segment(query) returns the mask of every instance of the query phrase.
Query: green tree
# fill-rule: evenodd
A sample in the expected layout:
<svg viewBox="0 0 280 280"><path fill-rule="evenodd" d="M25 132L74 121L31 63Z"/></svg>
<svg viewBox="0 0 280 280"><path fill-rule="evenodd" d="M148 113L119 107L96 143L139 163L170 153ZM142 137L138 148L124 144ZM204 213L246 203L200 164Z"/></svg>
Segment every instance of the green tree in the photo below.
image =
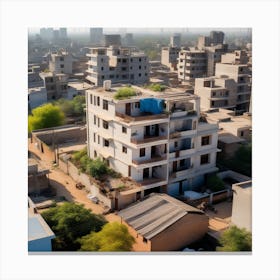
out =
<svg viewBox="0 0 280 280"><path fill-rule="evenodd" d="M61 98L61 99L58 100L53 103L58 106L63 112L66 116L72 116L74 112L74 107L72 101Z"/></svg>
<svg viewBox="0 0 280 280"><path fill-rule="evenodd" d="M109 223L104 226L101 231L97 232L98 233L93 232L86 236L82 237L79 241L81 245L81 251L104 251L102 252L109 251L131 251L132 247L136 240L130 235L126 226L117 222L112 222L114 223Z"/></svg>
<svg viewBox="0 0 280 280"><path fill-rule="evenodd" d="M224 183L222 179L221 179L216 175L211 175L207 177L206 183L207 189L208 187L211 191L215 192L223 190L225 187L224 188Z"/></svg>
<svg viewBox="0 0 280 280"><path fill-rule="evenodd" d="M37 129L48 128L62 125L64 122L65 118L64 114L58 106L53 105L50 103L43 105L32 110L32 114L28 118L28 131L30 132Z"/></svg>
<svg viewBox="0 0 280 280"><path fill-rule="evenodd" d="M79 249L80 245L76 240L92 232L100 231L102 227L106 222L103 216L93 214L90 210L86 209L83 205L72 203L66 202L59 206L54 207L46 211L42 212L42 215L55 234L56 236L53 243L53 249L59 251L74 251Z"/></svg>
<svg viewBox="0 0 280 280"><path fill-rule="evenodd" d="M74 97L72 101L73 109L73 111L74 115L81 116L85 115L84 109L86 101L85 100L85 96L81 96L79 95L75 97Z"/></svg>
<svg viewBox="0 0 280 280"><path fill-rule="evenodd" d="M217 251L229 252L230 251L251 251L252 249L252 236L250 232L249 232L245 229L241 229L235 226L233 226L223 232L221 236L219 241L222 246L217 248Z"/></svg>

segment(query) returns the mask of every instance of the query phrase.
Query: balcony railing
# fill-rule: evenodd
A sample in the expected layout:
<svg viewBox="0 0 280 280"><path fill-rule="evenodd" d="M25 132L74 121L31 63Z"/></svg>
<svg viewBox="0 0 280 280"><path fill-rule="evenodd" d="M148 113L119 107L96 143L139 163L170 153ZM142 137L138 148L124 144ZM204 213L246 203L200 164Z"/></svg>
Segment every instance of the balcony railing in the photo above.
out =
<svg viewBox="0 0 280 280"><path fill-rule="evenodd" d="M122 113L116 112L116 116L122 118L125 122L140 121L146 120L150 120L166 118L169 116L166 114L164 114L148 115L134 116L130 116Z"/></svg>
<svg viewBox="0 0 280 280"><path fill-rule="evenodd" d="M161 155L163 156L152 157L151 159L143 160L132 160L133 163L137 165L152 163L154 162L166 160L167 158L167 156L165 155Z"/></svg>
<svg viewBox="0 0 280 280"><path fill-rule="evenodd" d="M148 136L150 137L147 136L142 139L135 139L131 138L131 143L136 144L141 144L157 141L163 140L167 139L167 135L163 136L150 136L152 137Z"/></svg>
<svg viewBox="0 0 280 280"><path fill-rule="evenodd" d="M147 178L141 181L136 182L140 184L143 186L144 186L157 183L163 181L165 181L165 179L161 178L157 178L151 177L153 178Z"/></svg>

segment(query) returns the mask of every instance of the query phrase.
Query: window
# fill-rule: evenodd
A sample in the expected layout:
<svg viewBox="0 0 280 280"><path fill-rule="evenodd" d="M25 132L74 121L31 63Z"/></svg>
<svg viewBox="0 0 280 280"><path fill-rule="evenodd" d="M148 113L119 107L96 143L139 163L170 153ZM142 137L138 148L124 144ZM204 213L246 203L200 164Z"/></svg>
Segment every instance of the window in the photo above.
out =
<svg viewBox="0 0 280 280"><path fill-rule="evenodd" d="M104 120L103 121L103 127L104 129L108 129L108 122Z"/></svg>
<svg viewBox="0 0 280 280"><path fill-rule="evenodd" d="M139 70L140 69L143 67L139 66Z"/></svg>
<svg viewBox="0 0 280 280"><path fill-rule="evenodd" d="M96 107L96 96L94 96L94 104Z"/></svg>
<svg viewBox="0 0 280 280"><path fill-rule="evenodd" d="M100 144L100 136L98 134L98 144Z"/></svg>
<svg viewBox="0 0 280 280"><path fill-rule="evenodd" d="M213 100L211 103L211 106L215 106L215 102Z"/></svg>
<svg viewBox="0 0 280 280"><path fill-rule="evenodd" d="M139 62L143 61L141 60L143 59L139 58Z"/></svg>
<svg viewBox="0 0 280 280"><path fill-rule="evenodd" d="M105 59L101 58L101 62L105 61L103 60Z"/></svg>
<svg viewBox="0 0 280 280"><path fill-rule="evenodd" d="M244 135L244 131L241 131L240 134L241 137L245 136Z"/></svg>
<svg viewBox="0 0 280 280"><path fill-rule="evenodd" d="M106 139L104 139L104 145L105 147L109 147L109 141Z"/></svg>
<svg viewBox="0 0 280 280"><path fill-rule="evenodd" d="M114 71L114 67L109 67L110 72L111 71Z"/></svg>
<svg viewBox="0 0 280 280"><path fill-rule="evenodd" d="M122 71L126 71L128 69L126 67L122 67L121 69Z"/></svg>
<svg viewBox="0 0 280 280"><path fill-rule="evenodd" d="M210 143L210 136L205 136L201 138L201 146L209 145Z"/></svg>
<svg viewBox="0 0 280 280"><path fill-rule="evenodd" d="M133 58L132 59L131 57L130 62L133 62Z"/></svg>
<svg viewBox="0 0 280 280"><path fill-rule="evenodd" d="M97 100L97 106L100 106L100 97L98 95Z"/></svg>
<svg viewBox="0 0 280 280"><path fill-rule="evenodd" d="M60 68L64 68L64 64L62 64L61 63Z"/></svg>
<svg viewBox="0 0 280 280"><path fill-rule="evenodd" d="M216 92L212 92L212 95L213 97L216 96Z"/></svg>
<svg viewBox="0 0 280 280"><path fill-rule="evenodd" d="M127 59L123 59L122 62L125 63L127 62Z"/></svg>
<svg viewBox="0 0 280 280"><path fill-rule="evenodd" d="M117 62L121 62L121 59L117 59Z"/></svg>
<svg viewBox="0 0 280 280"><path fill-rule="evenodd" d="M141 73L140 72L138 76L141 77Z"/></svg>
<svg viewBox="0 0 280 280"><path fill-rule="evenodd" d="M93 142L96 142L96 133L93 133Z"/></svg>
<svg viewBox="0 0 280 280"><path fill-rule="evenodd" d="M209 162L209 154L203 154L205 155L201 155L200 162L201 165L206 164L210 163Z"/></svg>
<svg viewBox="0 0 280 280"><path fill-rule="evenodd" d="M122 133L125 133L126 135L127 131L127 128L123 126L122 129Z"/></svg>
<svg viewBox="0 0 280 280"><path fill-rule="evenodd" d="M60 57L60 61L64 61L64 57Z"/></svg>
<svg viewBox="0 0 280 280"><path fill-rule="evenodd" d="M100 120L101 119L97 118L97 124L99 128L100 126Z"/></svg>
<svg viewBox="0 0 280 280"><path fill-rule="evenodd" d="M103 74L101 77L102 81L105 77Z"/></svg>
<svg viewBox="0 0 280 280"><path fill-rule="evenodd" d="M122 148L122 152L125 153L127 153L127 147L123 146Z"/></svg>
<svg viewBox="0 0 280 280"><path fill-rule="evenodd" d="M140 102L136 102L135 104L135 108L140 108Z"/></svg>
<svg viewBox="0 0 280 280"><path fill-rule="evenodd" d="M122 78L125 79L127 78L127 75L122 75Z"/></svg>
<svg viewBox="0 0 280 280"><path fill-rule="evenodd" d="M174 147L177 148L178 146L178 142L174 142Z"/></svg>
<svg viewBox="0 0 280 280"><path fill-rule="evenodd" d="M114 75L109 75L110 80L111 79L114 79Z"/></svg>
<svg viewBox="0 0 280 280"><path fill-rule="evenodd" d="M96 115L94 115L94 125L96 125Z"/></svg>
<svg viewBox="0 0 280 280"><path fill-rule="evenodd" d="M145 155L145 148L140 148L140 157L144 157Z"/></svg>
<svg viewBox="0 0 280 280"><path fill-rule="evenodd" d="M90 94L90 104L92 104L92 94Z"/></svg>
<svg viewBox="0 0 280 280"><path fill-rule="evenodd" d="M181 160L180 161L180 167L183 167L185 164L185 160L183 159Z"/></svg>
<svg viewBox="0 0 280 280"><path fill-rule="evenodd" d="M108 110L108 101L107 100L103 100L103 108L104 110Z"/></svg>
<svg viewBox="0 0 280 280"><path fill-rule="evenodd" d="M104 67L101 67L101 71L105 70L104 69Z"/></svg>
<svg viewBox="0 0 280 280"><path fill-rule="evenodd" d="M147 73L145 73L145 76L147 76Z"/></svg>

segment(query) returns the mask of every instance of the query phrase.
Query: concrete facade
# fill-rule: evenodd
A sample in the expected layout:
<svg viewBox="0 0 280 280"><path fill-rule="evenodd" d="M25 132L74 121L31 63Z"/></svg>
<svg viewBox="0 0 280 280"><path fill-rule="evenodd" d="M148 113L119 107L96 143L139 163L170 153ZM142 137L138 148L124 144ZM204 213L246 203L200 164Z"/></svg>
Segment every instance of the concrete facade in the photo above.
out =
<svg viewBox="0 0 280 280"><path fill-rule="evenodd" d="M199 123L200 110L198 97L171 89L165 93L157 93L147 89L133 86L138 95L129 99L119 100L113 99L119 87L111 88L109 92L101 88L86 91L88 140L88 153L91 158L100 157L108 162L110 167L119 172L126 177L130 177L141 185L141 195L147 195L153 188L176 196L186 190L195 188L204 182L204 175L216 171L217 135L218 128L217 124ZM140 100L153 97L164 100L166 111L156 115L141 113L139 104Z"/></svg>
<svg viewBox="0 0 280 280"><path fill-rule="evenodd" d="M72 74L73 62L74 60L71 54L67 52L63 51L58 51L60 52L52 53L51 52L49 64L49 69L52 73L57 74Z"/></svg>
<svg viewBox="0 0 280 280"><path fill-rule="evenodd" d="M31 110L47 102L47 92L45 87L39 87L35 88L32 88L28 89L28 105Z"/></svg>
<svg viewBox="0 0 280 280"><path fill-rule="evenodd" d="M103 86L103 82L106 80L111 80L112 83L124 83L141 84L149 82L149 66L148 57L143 53L135 52L128 48L112 47L108 48L90 48L90 53L86 55L91 59L88 62L88 67L86 79L88 82L96 86Z"/></svg>
<svg viewBox="0 0 280 280"><path fill-rule="evenodd" d="M235 225L240 228L244 228L251 232L252 230L252 181L245 181L247 182L238 183L233 185L233 198L232 213L231 222Z"/></svg>
<svg viewBox="0 0 280 280"><path fill-rule="evenodd" d="M167 66L170 70L175 71L177 71L178 58L179 56L180 48L178 47L163 47L161 51L161 64Z"/></svg>

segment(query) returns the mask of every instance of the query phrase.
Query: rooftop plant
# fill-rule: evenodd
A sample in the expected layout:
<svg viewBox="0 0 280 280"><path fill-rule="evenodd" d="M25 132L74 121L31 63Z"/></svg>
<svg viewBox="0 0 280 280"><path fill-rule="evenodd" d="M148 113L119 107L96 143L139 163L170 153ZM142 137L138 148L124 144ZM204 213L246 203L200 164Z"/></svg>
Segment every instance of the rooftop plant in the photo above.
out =
<svg viewBox="0 0 280 280"><path fill-rule="evenodd" d="M165 90L166 88L166 86L159 84L151 84L148 86L147 87L152 90L157 92L161 92Z"/></svg>
<svg viewBox="0 0 280 280"><path fill-rule="evenodd" d="M115 95L114 96L115 99L120 100L126 99L128 98L136 95L136 91L133 88L129 87L124 87L120 89L119 89Z"/></svg>

